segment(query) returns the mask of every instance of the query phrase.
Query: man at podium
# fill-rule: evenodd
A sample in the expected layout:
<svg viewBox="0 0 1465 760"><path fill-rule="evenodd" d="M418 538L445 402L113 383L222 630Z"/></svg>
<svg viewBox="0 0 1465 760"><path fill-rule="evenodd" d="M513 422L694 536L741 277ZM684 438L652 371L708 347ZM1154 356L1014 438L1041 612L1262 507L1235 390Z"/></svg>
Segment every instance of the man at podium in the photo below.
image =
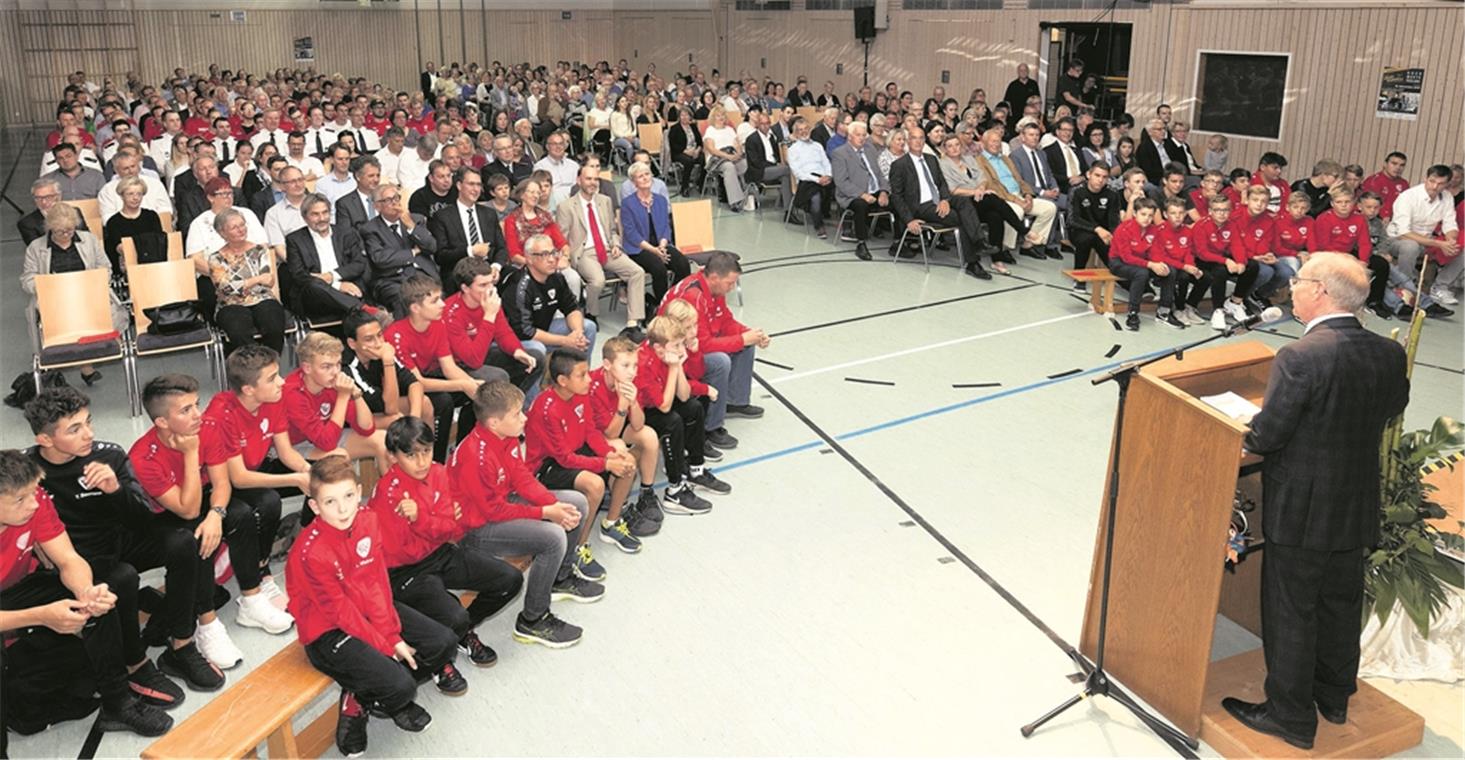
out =
<svg viewBox="0 0 1465 760"><path fill-rule="evenodd" d="M1409 390L1405 352L1398 343L1366 330L1357 318L1369 291L1369 272L1356 258L1333 253L1314 254L1291 281L1294 315L1307 326L1303 338L1276 353L1262 407L1245 439L1246 450L1263 455L1264 545L1261 592L1266 702L1252 703L1225 698L1221 705L1242 724L1304 749L1312 748L1319 714L1337 725L1346 722L1349 697L1356 691L1365 553L1379 541L1379 446L1385 423L1405 410Z"/></svg>

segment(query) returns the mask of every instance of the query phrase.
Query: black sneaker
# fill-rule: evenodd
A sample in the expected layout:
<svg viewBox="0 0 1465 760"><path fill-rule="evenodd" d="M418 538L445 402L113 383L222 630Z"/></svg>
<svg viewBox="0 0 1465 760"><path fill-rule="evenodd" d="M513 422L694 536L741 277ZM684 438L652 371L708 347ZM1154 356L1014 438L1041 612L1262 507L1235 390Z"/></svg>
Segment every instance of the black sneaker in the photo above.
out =
<svg viewBox="0 0 1465 760"><path fill-rule="evenodd" d="M725 450L734 449L739 445L739 441L729 433L725 427L721 427L706 432L705 437L706 442L710 443L717 448Z"/></svg>
<svg viewBox="0 0 1465 760"><path fill-rule="evenodd" d="M551 591L551 600L556 601L566 600L582 603L592 603L600 600L604 596L605 589L603 585L597 582L586 580L571 572L566 578L558 580L553 584Z"/></svg>
<svg viewBox="0 0 1465 760"><path fill-rule="evenodd" d="M198 649L195 643L191 641L181 648L169 648L157 658L157 666L166 674L182 680L187 687L197 691L211 692L219 690L225 682L225 677L221 670L207 660Z"/></svg>
<svg viewBox="0 0 1465 760"><path fill-rule="evenodd" d="M652 487L643 487L637 501L634 506L637 513L642 515L659 525L665 519L661 503Z"/></svg>
<svg viewBox="0 0 1465 760"><path fill-rule="evenodd" d="M628 326L620 331L619 336L624 337L638 344L645 340L645 334L643 329L638 326Z"/></svg>
<svg viewBox="0 0 1465 760"><path fill-rule="evenodd" d="M704 514L712 509L712 504L694 493L691 487L684 483L674 489L669 487L666 491L663 506L664 511L669 514L690 515Z"/></svg>
<svg viewBox="0 0 1465 760"><path fill-rule="evenodd" d="M410 702L391 717L394 723L402 730L416 733L424 730L431 724L432 718L428 712L415 702Z"/></svg>
<svg viewBox="0 0 1465 760"><path fill-rule="evenodd" d="M1172 311L1162 315L1156 314L1156 320L1162 324L1177 329L1183 329L1188 326L1184 322L1180 321Z"/></svg>
<svg viewBox="0 0 1465 760"><path fill-rule="evenodd" d="M1265 306L1256 296L1250 295L1243 299L1243 306L1248 316L1254 316L1263 312Z"/></svg>
<svg viewBox="0 0 1465 760"><path fill-rule="evenodd" d="M369 720L368 714L352 693L342 690L338 705L338 724L336 730L336 744L340 753L349 758L360 757L367 750L367 727Z"/></svg>
<svg viewBox="0 0 1465 760"><path fill-rule="evenodd" d="M1061 249L1054 247L1049 248L1045 249L1045 254L1049 260L1050 259L1058 260L1062 258Z"/></svg>
<svg viewBox="0 0 1465 760"><path fill-rule="evenodd" d="M1433 303L1425 307L1426 316L1434 318L1446 318L1454 315L1454 311L1444 306L1437 303Z"/></svg>
<svg viewBox="0 0 1465 760"><path fill-rule="evenodd" d="M464 652L475 666L482 667L490 667L497 663L496 651L482 642L475 631L470 631L459 641L459 649Z"/></svg>
<svg viewBox="0 0 1465 760"><path fill-rule="evenodd" d="M1131 331L1138 331L1140 328L1140 318L1138 313L1130 313L1126 320L1126 328Z"/></svg>
<svg viewBox="0 0 1465 760"><path fill-rule="evenodd" d="M445 695L455 697L465 695L468 690L468 684L466 680L451 662L450 662L443 665L434 675L434 680L438 690Z"/></svg>
<svg viewBox="0 0 1465 760"><path fill-rule="evenodd" d="M752 404L738 405L728 404L726 411L727 416L752 419L761 418L764 414L764 408Z"/></svg>
<svg viewBox="0 0 1465 760"><path fill-rule="evenodd" d="M628 514L623 514L623 519L631 536L640 539L656 535L660 531L661 523L652 519L642 511L633 507L627 510Z"/></svg>
<svg viewBox="0 0 1465 760"><path fill-rule="evenodd" d="M721 495L725 495L731 493L732 489L731 485L716 478L710 469L704 468L700 474L693 476L689 478L690 483L695 486Z"/></svg>
<svg viewBox="0 0 1465 760"><path fill-rule="evenodd" d="M707 461L720 461L722 458L722 452L710 442L712 441L704 440L703 449L703 458Z"/></svg>
<svg viewBox="0 0 1465 760"><path fill-rule="evenodd" d="M172 728L174 720L159 708L134 697L129 697L122 707L114 709L103 706L100 712L97 726L103 731L129 731L145 737L161 736Z"/></svg>
<svg viewBox="0 0 1465 760"><path fill-rule="evenodd" d="M522 613L517 617L513 635L514 639L522 643L537 643L551 648L560 649L569 647L579 642L582 636L582 629L559 619L553 613L547 612L539 621L527 622Z"/></svg>
<svg viewBox="0 0 1465 760"><path fill-rule="evenodd" d="M171 709L182 703L185 698L184 690L160 671L151 660L145 660L138 670L128 675L128 684L133 693L146 703L166 710Z"/></svg>

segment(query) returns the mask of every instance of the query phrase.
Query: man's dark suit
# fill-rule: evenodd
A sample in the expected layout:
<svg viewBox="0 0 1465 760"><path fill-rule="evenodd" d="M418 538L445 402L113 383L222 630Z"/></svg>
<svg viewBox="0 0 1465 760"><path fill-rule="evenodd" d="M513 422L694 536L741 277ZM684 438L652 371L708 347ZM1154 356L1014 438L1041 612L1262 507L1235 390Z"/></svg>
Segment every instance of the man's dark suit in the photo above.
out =
<svg viewBox="0 0 1465 760"><path fill-rule="evenodd" d="M360 192L352 191L337 199L335 205L335 223L356 230L359 234L368 220L368 211Z"/></svg>
<svg viewBox="0 0 1465 760"><path fill-rule="evenodd" d="M413 214L414 227L409 231L403 228L398 235L381 215L364 224L361 229L370 270L370 293L373 302L391 310L399 319L407 313L400 301L401 287L407 278L419 271L441 281L441 276L433 256L438 244L431 234L426 218Z"/></svg>
<svg viewBox="0 0 1465 760"><path fill-rule="evenodd" d="M347 312L362 305L362 299L343 292L313 275L322 273L321 263L312 230L307 226L286 235L285 279L282 284L292 312L297 315L329 319L344 317ZM366 293L367 260L361 237L351 228L335 224L331 229L331 239L337 264L336 270L341 282L350 282Z"/></svg>
<svg viewBox="0 0 1465 760"><path fill-rule="evenodd" d="M267 213L278 201L275 196L273 187L266 187L249 198L249 209L254 212L257 218L263 222Z"/></svg>
<svg viewBox="0 0 1465 760"><path fill-rule="evenodd" d="M444 293L457 293L457 283L453 275L453 269L457 262L468 256L469 242L468 231L464 226L460 203L456 202L441 209L428 220L429 231L437 244L435 258L444 283ZM480 241L489 244L489 250L485 260L491 263L496 262L508 266L507 248L495 212L486 206L480 204L475 206Z"/></svg>
<svg viewBox="0 0 1465 760"><path fill-rule="evenodd" d="M1282 348L1275 357L1261 411L1253 418L1245 449L1263 455L1263 522L1262 613L1264 650L1268 673L1265 684L1268 714L1288 730L1312 737L1317 724L1316 706L1331 710L1346 709L1348 697L1356 690L1365 554L1380 538L1379 445L1385 423L1405 410L1410 392L1402 346L1367 330L1351 314L1320 321L1298 341Z"/></svg>
<svg viewBox="0 0 1465 760"><path fill-rule="evenodd" d="M511 187L517 187L518 183L529 178L533 171L533 164L527 161L521 161L510 164L505 164L496 158L494 160L486 163L482 169L482 177L486 179L494 174L500 174L510 179Z"/></svg>
<svg viewBox="0 0 1465 760"><path fill-rule="evenodd" d="M772 134L771 129L767 138L762 133L755 129L748 136L745 142L745 153L748 165L745 177L749 182L763 182L765 169L771 165L768 160L764 140L771 139L773 143L772 152L776 160L779 155L779 141Z"/></svg>
<svg viewBox="0 0 1465 760"><path fill-rule="evenodd" d="M899 224L903 226L913 219L937 226L958 226L962 237L960 244L964 263L976 262L981 239L980 222L975 205L971 203L951 203L950 212L944 217L937 215L938 201L951 201L951 193L935 156L919 155L937 189L932 201L922 203L921 179L914 161L918 160L916 154L908 153L890 163L890 200Z"/></svg>
<svg viewBox="0 0 1465 760"><path fill-rule="evenodd" d="M34 240L46 235L45 220L39 209L35 209L20 218L16 224L24 244L28 245ZM85 218L80 210L76 208L75 215L78 222L78 229L87 230Z"/></svg>
<svg viewBox="0 0 1465 760"><path fill-rule="evenodd" d="M1067 196L1072 188L1067 171L1067 162L1060 144L1055 141L1043 149L1049 164L1049 168L1061 194ZM1070 146L1073 151L1079 170L1080 175L1086 174L1089 165L1082 152L1077 146Z"/></svg>
<svg viewBox="0 0 1465 760"><path fill-rule="evenodd" d="M1162 184L1165 162L1152 140L1146 132L1138 135L1135 157L1136 164L1144 171L1149 182L1157 186ZM1184 160L1184 154L1168 135L1164 141L1168 155L1177 160Z"/></svg>

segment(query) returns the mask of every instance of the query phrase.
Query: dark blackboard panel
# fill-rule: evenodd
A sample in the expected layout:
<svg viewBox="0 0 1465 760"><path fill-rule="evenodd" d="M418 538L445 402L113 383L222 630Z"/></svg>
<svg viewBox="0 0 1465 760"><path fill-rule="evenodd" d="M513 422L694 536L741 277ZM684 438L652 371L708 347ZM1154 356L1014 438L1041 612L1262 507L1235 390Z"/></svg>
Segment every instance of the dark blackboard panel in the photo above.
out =
<svg viewBox="0 0 1465 760"><path fill-rule="evenodd" d="M1202 131L1224 133L1230 135L1279 140L1290 57L1284 54L1211 52L1201 51L1199 59L1196 84L1197 104L1195 129Z"/></svg>

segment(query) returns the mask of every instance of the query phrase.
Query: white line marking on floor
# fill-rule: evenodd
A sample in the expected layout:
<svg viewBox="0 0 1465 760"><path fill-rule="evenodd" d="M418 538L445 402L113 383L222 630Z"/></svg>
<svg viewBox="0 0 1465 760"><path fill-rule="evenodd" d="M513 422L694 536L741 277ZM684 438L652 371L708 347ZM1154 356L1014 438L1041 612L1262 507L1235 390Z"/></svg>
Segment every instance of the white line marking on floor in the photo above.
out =
<svg viewBox="0 0 1465 760"><path fill-rule="evenodd" d="M775 384L781 384L791 381L903 356L1015 332L1077 318L1088 316L1091 312L1085 312L1065 315L993 331L954 339L842 363L818 369L788 375L771 380Z"/></svg>

